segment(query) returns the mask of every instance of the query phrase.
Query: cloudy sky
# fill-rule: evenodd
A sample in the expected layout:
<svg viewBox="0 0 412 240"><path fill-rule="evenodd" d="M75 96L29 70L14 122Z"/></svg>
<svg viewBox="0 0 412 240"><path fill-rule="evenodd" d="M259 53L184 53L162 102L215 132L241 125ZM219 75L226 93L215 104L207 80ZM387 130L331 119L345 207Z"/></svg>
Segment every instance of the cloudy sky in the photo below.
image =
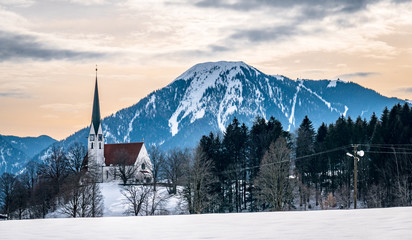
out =
<svg viewBox="0 0 412 240"><path fill-rule="evenodd" d="M412 99L412 2L403 0L253 0L88 0L0 0L0 133L23 136L36 136L44 133L60 140L90 123L95 63L99 66L98 72L102 115L105 116L136 103L152 91L164 87L176 77L196 63L221 60L242 61L268 74L281 74L291 78L326 79L339 79L355 82L379 92L385 96Z"/></svg>

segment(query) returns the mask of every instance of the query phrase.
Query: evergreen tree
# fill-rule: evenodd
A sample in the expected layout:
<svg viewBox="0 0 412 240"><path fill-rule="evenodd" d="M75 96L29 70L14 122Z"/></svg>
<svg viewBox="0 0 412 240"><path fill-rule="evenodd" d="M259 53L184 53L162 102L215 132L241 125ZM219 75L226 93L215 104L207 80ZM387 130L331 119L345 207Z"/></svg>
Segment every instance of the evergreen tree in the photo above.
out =
<svg viewBox="0 0 412 240"><path fill-rule="evenodd" d="M229 188L229 192L235 191L232 199L230 192L229 195L229 211L233 211L233 206L237 213L241 210L243 200L241 192L247 190L242 188L241 180L243 179L245 168L242 168L247 161L248 143L248 131L247 127L243 123L241 127L237 118L234 118L232 122L226 129L225 135L223 141L223 150L225 166L227 171L227 185ZM232 185L234 184L234 190Z"/></svg>
<svg viewBox="0 0 412 240"><path fill-rule="evenodd" d="M307 116L305 116L297 131L296 146L296 157L297 159L295 164L303 183L309 182L310 175L313 174L310 170L312 170L310 166L313 162L307 160L307 158L303 159L299 158L310 155L314 153L314 148L315 132L311 122Z"/></svg>

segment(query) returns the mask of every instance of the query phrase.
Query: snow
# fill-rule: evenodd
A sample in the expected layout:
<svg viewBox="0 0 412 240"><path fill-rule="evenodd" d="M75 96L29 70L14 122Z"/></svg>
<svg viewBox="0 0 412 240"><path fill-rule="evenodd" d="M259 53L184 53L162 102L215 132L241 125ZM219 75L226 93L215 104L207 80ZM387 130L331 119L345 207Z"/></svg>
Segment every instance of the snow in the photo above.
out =
<svg viewBox="0 0 412 240"><path fill-rule="evenodd" d="M104 199L104 210L103 212L104 216L124 216L124 212L126 211L127 207L125 203L126 199L125 198L121 193L121 188L118 183L114 182L109 182L111 183L101 183L100 185L100 189Z"/></svg>
<svg viewBox="0 0 412 240"><path fill-rule="evenodd" d="M284 81L284 76L280 75L271 75L274 77L278 80L280 81Z"/></svg>
<svg viewBox="0 0 412 240"><path fill-rule="evenodd" d="M243 89L242 88L242 84L238 79L234 79L235 75L233 74L232 76L228 76L228 79L233 79L233 80L229 82L225 95L222 101L220 102L219 109L217 116L217 120L219 129L223 132L226 130L226 124L230 114L232 114L238 110L237 106L241 105L243 101L242 93Z"/></svg>
<svg viewBox="0 0 412 240"><path fill-rule="evenodd" d="M337 80L332 80L334 81L330 81L330 82L327 86L327 88L331 88L336 87L337 83Z"/></svg>
<svg viewBox="0 0 412 240"><path fill-rule="evenodd" d="M183 98L178 107L169 120L169 126L171 129L172 136L176 135L179 129L178 128L181 121L190 114L193 114L192 123L195 119L203 117L204 111L205 103L201 102L204 92L210 87L214 86L216 81L219 77L221 71L216 70L209 74L204 74L198 73L199 77L195 77L196 75L194 73L194 78L190 85L187 89Z"/></svg>
<svg viewBox="0 0 412 240"><path fill-rule="evenodd" d="M347 110L348 112L348 108L345 104L345 111L343 113L341 112L336 108L332 107L331 103L322 98L320 95L303 85L301 86L305 89L310 93L314 95L326 105L330 110L332 112L334 111L344 116L346 116Z"/></svg>
<svg viewBox="0 0 412 240"><path fill-rule="evenodd" d="M223 61L219 61L217 62L210 62L200 63L195 65L185 72L176 78L171 84L175 81L178 80L186 80L186 81L192 78L197 75L203 75L203 74L208 72L212 69L217 68L219 68L227 70L236 67L240 67L240 66L244 67L248 69L250 68L248 65L243 62L239 61L240 62ZM255 69L258 75L259 72Z"/></svg>
<svg viewBox="0 0 412 240"><path fill-rule="evenodd" d="M120 216L124 216L124 214L127 209L127 202L125 198L121 193L123 186L119 185L119 183L115 182L110 182L108 183L101 183L99 184L101 192L104 198L104 208L103 215L106 217ZM181 214L182 212L181 208L182 200L181 196L177 195L173 195L169 196L166 188L158 185L157 189L157 193L160 198L167 198L163 207L169 214Z"/></svg>
<svg viewBox="0 0 412 240"><path fill-rule="evenodd" d="M267 78L265 78L267 85L270 98L273 98L273 93L272 88L269 82L269 79Z"/></svg>
<svg viewBox="0 0 412 240"><path fill-rule="evenodd" d="M179 125L186 117L190 117L190 124L199 119L203 118L207 110L209 102L208 98L204 98L206 90L210 88L218 88L223 82L221 81L228 81L228 86L225 97L220 104L218 120L219 128L225 130L225 117L237 110L235 102L239 102L239 104L243 101L240 81L236 79L237 75L242 72L241 67L248 69L250 71L254 71L257 76L260 72L242 62L212 62L197 64L181 75L175 80L180 80L191 81L179 105L168 121L168 123L172 136L176 135L179 131ZM228 108L223 108L224 104L229 104ZM226 74L226 79L222 79L221 76Z"/></svg>
<svg viewBox="0 0 412 240"><path fill-rule="evenodd" d="M130 134L133 130L133 124L136 119L140 114L140 110L137 110L134 116L130 121L129 123L127 132L124 137L123 142L127 143L130 142ZM120 135L120 133L117 134Z"/></svg>
<svg viewBox="0 0 412 240"><path fill-rule="evenodd" d="M296 104L297 96L300 90L303 85L303 81L302 80L298 86L297 85L297 90L293 98L293 102L290 116L289 120L289 124L287 132L288 131L290 131L291 125L295 125L295 116L294 118L295 108Z"/></svg>
<svg viewBox="0 0 412 240"><path fill-rule="evenodd" d="M347 113L347 112L349 108L345 105L345 110L343 114L342 114L345 118Z"/></svg>
<svg viewBox="0 0 412 240"><path fill-rule="evenodd" d="M103 205L104 203L103 216L106 217L113 217L126 216L125 212L128 208L128 203L126 199L122 194L123 186L118 182L108 182L106 183L99 183L100 190L103 197ZM156 192L158 200L163 199L163 203L159 206L158 210L173 215L184 214L188 213L185 206L186 203L181 193L184 189L182 187L178 187L178 194L174 195L169 195L167 191L166 187L161 186L157 186L157 190ZM46 218L67 218L68 216L62 213L61 208L58 208L57 210L46 215Z"/></svg>
<svg viewBox="0 0 412 240"><path fill-rule="evenodd" d="M152 105L152 106L155 111L156 107L155 103L156 97L156 96L154 93L150 98L145 107L147 112L149 110L149 106Z"/></svg>
<svg viewBox="0 0 412 240"><path fill-rule="evenodd" d="M412 235L412 207L396 208L349 210L332 210L318 211L246 213L228 214L184 215L172 216L124 217L85 218L69 219L49 219L5 221L0 221L0 236L4 239L40 239L44 240L53 239L177 239L181 240L188 239L284 239L292 240L299 239L332 239L336 240L349 239L372 239L376 240L391 239L410 239Z"/></svg>

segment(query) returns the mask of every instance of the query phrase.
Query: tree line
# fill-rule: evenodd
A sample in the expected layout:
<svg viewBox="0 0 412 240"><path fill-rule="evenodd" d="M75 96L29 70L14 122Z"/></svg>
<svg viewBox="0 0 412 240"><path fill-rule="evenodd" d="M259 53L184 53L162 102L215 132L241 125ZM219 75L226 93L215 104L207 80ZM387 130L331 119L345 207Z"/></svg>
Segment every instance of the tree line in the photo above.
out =
<svg viewBox="0 0 412 240"><path fill-rule="evenodd" d="M390 109L385 108L379 119L374 113L369 120L357 117L355 121L350 117L341 116L333 123L328 125L324 123L315 130L309 118L305 117L296 132L292 134L284 130L280 122L272 117L268 121L258 116L250 129L235 118L227 127L223 135L212 133L202 137L193 156L182 173L185 184L176 180L177 184L184 185L190 213L255 211L317 208L321 209L334 208L350 208L354 206L354 150L365 154L356 158L358 168L357 189L357 199L362 207L387 207L412 205L412 111L408 104L398 105Z"/></svg>
<svg viewBox="0 0 412 240"><path fill-rule="evenodd" d="M103 197L100 192L99 185L95 182L95 177L82 171L82 164L87 152L86 148L80 143L74 143L66 152L62 147L54 146L47 152L47 156L42 163L31 161L27 164L25 170L21 173L16 175L8 173L3 173L0 177L0 206L1 212L11 219L34 218L45 218L47 214L59 208L62 213L72 217L95 217L102 216L103 212Z"/></svg>
<svg viewBox="0 0 412 240"><path fill-rule="evenodd" d="M354 120L350 117L341 116L335 122L328 125L323 123L316 130L307 115L294 134L284 130L282 124L273 117L266 120L258 115L250 128L235 118L227 127L223 134L211 133L202 137L196 149L174 149L164 152L154 145L148 150L152 163L153 180L150 185L135 184L129 185L128 174L123 173L122 154L119 154L118 174L124 187L122 192L129 207L126 214L139 215L167 214L161 206L166 199L157 192L159 185L166 187L170 195L179 194L186 200L184 208L190 213L208 213L281 210L316 208L320 209L353 207L354 190L354 164L356 159L358 168L357 197L360 207L387 207L412 205L412 111L407 104L403 105L397 104L391 110L385 108L380 117L373 114L369 120L358 117ZM81 170L83 159L87 152L84 146L78 143L70 147L66 153L62 148L53 147L42 164L30 162L23 173L16 176L6 173L0 177L0 203L1 211L14 218L40 218L60 207L61 211L72 217L102 216L103 199L96 179L91 176L85 176ZM354 157L358 151L363 151L365 155Z"/></svg>
<svg viewBox="0 0 412 240"><path fill-rule="evenodd" d="M357 117L355 121L348 117L340 117L335 123L327 125L323 124L315 131L310 120L306 117L297 131L295 151L296 155L296 171L300 180L299 193L300 203L304 204L308 201L310 192L314 193L316 205L321 204L320 198L322 193L331 193L339 196L341 206L347 208L351 206L353 197L355 152L363 151L364 155L356 158L358 169L357 194L356 198L366 207L382 207L405 206L412 204L412 112L408 104L401 105L397 104L391 109L385 108L379 119L374 113L369 120Z"/></svg>

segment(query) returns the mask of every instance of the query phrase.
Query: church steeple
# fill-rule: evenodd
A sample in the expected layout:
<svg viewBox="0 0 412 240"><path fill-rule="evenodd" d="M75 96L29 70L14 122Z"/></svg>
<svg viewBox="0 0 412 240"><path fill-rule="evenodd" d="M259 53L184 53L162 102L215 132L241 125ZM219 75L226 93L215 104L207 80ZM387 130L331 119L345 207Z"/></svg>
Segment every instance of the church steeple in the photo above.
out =
<svg viewBox="0 0 412 240"><path fill-rule="evenodd" d="M97 74L97 64L96 67L96 75L94 97L93 102L92 119L88 139L88 167L89 171L101 171L100 166L104 166L105 162L104 153L104 139L102 125L101 120L98 89Z"/></svg>
<svg viewBox="0 0 412 240"><path fill-rule="evenodd" d="M92 122L95 132L95 134L98 134L99 127L101 123L101 119L99 101L98 87L97 76L97 64L96 66L96 74L95 87L93 104L92 117Z"/></svg>

